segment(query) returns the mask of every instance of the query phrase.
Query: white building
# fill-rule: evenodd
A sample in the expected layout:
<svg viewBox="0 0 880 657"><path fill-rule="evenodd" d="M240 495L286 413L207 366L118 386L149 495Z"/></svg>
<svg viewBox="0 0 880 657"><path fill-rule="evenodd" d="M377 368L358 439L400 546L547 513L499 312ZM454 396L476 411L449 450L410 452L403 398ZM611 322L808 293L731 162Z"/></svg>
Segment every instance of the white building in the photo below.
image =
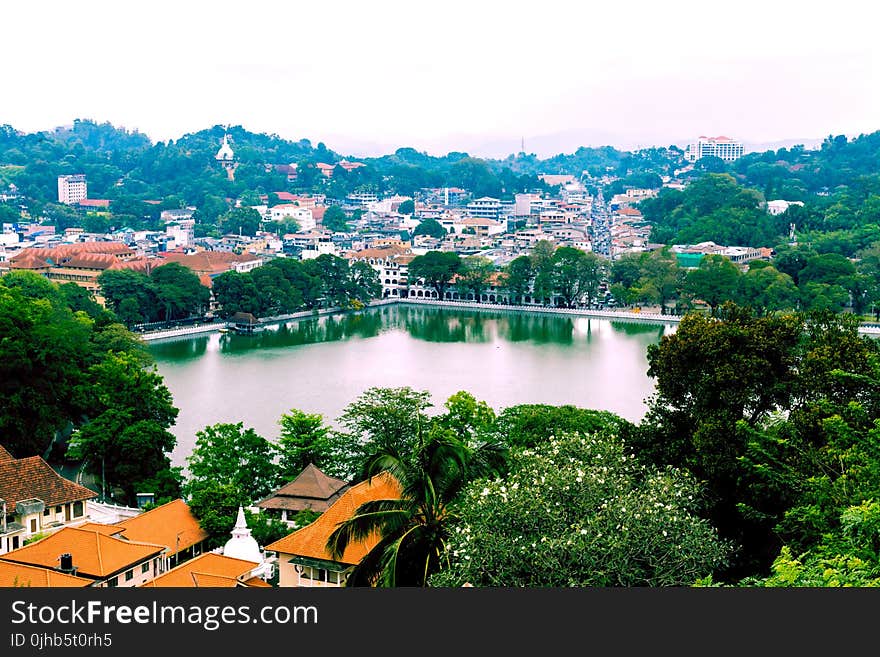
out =
<svg viewBox="0 0 880 657"><path fill-rule="evenodd" d="M743 143L725 136L713 137L700 136L696 142L689 144L685 151L684 158L691 162L695 162L703 157L712 156L717 157L726 162L730 162L734 161L743 155L744 151Z"/></svg>
<svg viewBox="0 0 880 657"><path fill-rule="evenodd" d="M58 199L59 203L71 205L76 204L87 198L87 184L85 174L59 175L57 180L58 188Z"/></svg>
<svg viewBox="0 0 880 657"><path fill-rule="evenodd" d="M491 219L498 219L502 211L502 205L499 199L488 197L483 197L474 200L467 204L466 209L469 216L473 217Z"/></svg>
<svg viewBox="0 0 880 657"><path fill-rule="evenodd" d="M305 208L295 204L280 204L269 208L269 218L273 221L282 221L286 218L292 218L298 223L300 233L315 230L317 223L310 208Z"/></svg>
<svg viewBox="0 0 880 657"><path fill-rule="evenodd" d="M767 201L767 210L770 215L778 215L784 213L792 205L804 206L804 203L800 201L790 201L779 199Z"/></svg>

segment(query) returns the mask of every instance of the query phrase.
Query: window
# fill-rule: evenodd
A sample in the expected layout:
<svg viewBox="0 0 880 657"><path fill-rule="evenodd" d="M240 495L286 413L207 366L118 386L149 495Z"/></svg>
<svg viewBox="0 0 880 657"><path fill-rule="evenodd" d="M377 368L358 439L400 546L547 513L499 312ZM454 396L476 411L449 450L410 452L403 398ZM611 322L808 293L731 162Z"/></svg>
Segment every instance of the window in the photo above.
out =
<svg viewBox="0 0 880 657"><path fill-rule="evenodd" d="M56 514L60 514L62 511L62 506L58 505L55 510Z"/></svg>
<svg viewBox="0 0 880 657"><path fill-rule="evenodd" d="M150 565L148 562L141 565L141 573L148 573L149 571Z"/></svg>
<svg viewBox="0 0 880 657"><path fill-rule="evenodd" d="M45 516L47 516L50 514L50 510L49 508L45 508L43 512L44 517Z"/></svg>
<svg viewBox="0 0 880 657"><path fill-rule="evenodd" d="M37 520L38 519L34 518L30 520L30 532L32 533L36 533L37 531Z"/></svg>
<svg viewBox="0 0 880 657"><path fill-rule="evenodd" d="M83 514L83 502L78 501L73 504L73 517L81 517Z"/></svg>
<svg viewBox="0 0 880 657"><path fill-rule="evenodd" d="M134 573L133 569L131 569L125 572L125 581L131 581L133 578Z"/></svg>
<svg viewBox="0 0 880 657"><path fill-rule="evenodd" d="M118 576L112 578L107 581L107 586L110 587L117 587L118 585Z"/></svg>

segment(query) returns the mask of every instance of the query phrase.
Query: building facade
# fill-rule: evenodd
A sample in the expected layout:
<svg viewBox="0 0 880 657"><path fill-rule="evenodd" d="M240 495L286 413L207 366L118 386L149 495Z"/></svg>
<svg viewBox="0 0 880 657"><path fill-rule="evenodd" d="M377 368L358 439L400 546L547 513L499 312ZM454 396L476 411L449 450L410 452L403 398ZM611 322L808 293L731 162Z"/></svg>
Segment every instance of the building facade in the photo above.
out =
<svg viewBox="0 0 880 657"><path fill-rule="evenodd" d="M57 180L58 190L58 199L59 203L71 205L76 204L87 198L87 183L85 174L59 175Z"/></svg>
<svg viewBox="0 0 880 657"><path fill-rule="evenodd" d="M691 162L695 162L704 157L712 156L717 157L726 162L733 162L744 154L744 148L743 143L725 136L713 137L700 136L697 141L689 145L685 151L684 157Z"/></svg>

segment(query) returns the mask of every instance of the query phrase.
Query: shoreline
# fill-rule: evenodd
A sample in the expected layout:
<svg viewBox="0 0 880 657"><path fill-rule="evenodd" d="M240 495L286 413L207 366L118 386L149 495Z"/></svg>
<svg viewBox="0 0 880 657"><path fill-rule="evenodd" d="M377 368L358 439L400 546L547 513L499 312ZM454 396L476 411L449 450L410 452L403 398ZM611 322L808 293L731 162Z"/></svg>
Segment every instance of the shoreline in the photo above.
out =
<svg viewBox="0 0 880 657"><path fill-rule="evenodd" d="M589 317L600 319L627 320L658 324L674 324L680 322L681 316L665 315L632 311L608 311L584 309L574 309L538 306L452 301L440 301L429 299L393 299L374 301L366 305L362 310L387 306L400 305L429 306L443 308L457 308L484 311L518 312ZM214 323L148 332L137 334L146 342L170 338L219 332L227 323ZM322 316L359 312L361 310L333 307L317 310L302 311L286 315L266 317L259 320L260 326L273 326L287 321Z"/></svg>
<svg viewBox="0 0 880 657"><path fill-rule="evenodd" d="M582 317L656 324L676 324L680 322L681 316L631 310L601 310L574 308L565 308L530 305L519 305L462 301L440 301L432 299L415 299L407 298L377 300L365 305L363 310L379 307L397 305L407 305L501 312L518 312ZM142 333L138 334L145 342L217 332L226 327L226 323L215 323ZM272 326L292 320L356 312L361 310L333 307L325 309L302 311L285 315L266 317L259 320L260 326ZM880 336L880 324L867 323L858 327L861 335Z"/></svg>

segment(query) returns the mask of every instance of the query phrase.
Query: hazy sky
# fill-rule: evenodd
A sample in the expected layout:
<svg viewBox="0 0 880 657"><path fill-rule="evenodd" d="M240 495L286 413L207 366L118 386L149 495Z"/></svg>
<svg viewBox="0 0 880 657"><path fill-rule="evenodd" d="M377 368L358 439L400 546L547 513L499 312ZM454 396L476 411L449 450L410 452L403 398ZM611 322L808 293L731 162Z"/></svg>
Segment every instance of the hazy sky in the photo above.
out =
<svg viewBox="0 0 880 657"><path fill-rule="evenodd" d="M1 18L4 64L0 72L0 121L28 133L70 123L77 117L141 130L156 142L219 124L231 124L292 139L306 138L348 154L375 154L406 145L438 154L457 149L487 156L518 151L523 137L528 151L572 152L578 145L666 145L700 136L722 134L753 142L871 132L880 129L880 39L874 36L880 11L867 0L803 1L588 1L378 0L203 2L154 0L150 2L32 0L4 4Z"/></svg>

